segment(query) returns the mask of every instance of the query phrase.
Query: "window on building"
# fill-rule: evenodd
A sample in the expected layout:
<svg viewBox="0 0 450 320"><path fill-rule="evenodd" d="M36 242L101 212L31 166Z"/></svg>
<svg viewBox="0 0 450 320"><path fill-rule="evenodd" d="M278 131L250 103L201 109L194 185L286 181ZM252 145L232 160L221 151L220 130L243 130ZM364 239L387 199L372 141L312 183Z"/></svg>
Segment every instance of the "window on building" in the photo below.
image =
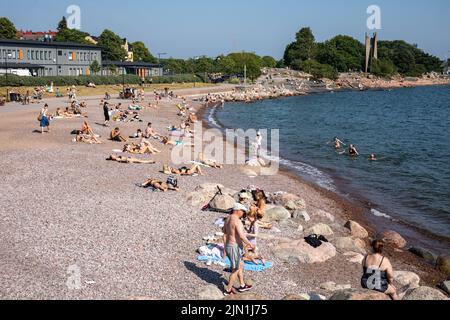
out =
<svg viewBox="0 0 450 320"><path fill-rule="evenodd" d="M27 59L30 60L31 58L30 54L30 50L27 50Z"/></svg>
<svg viewBox="0 0 450 320"><path fill-rule="evenodd" d="M44 53L44 59L47 60L48 60L48 54L46 50Z"/></svg>
<svg viewBox="0 0 450 320"><path fill-rule="evenodd" d="M58 50L58 56L62 56L63 55L62 50Z"/></svg>
<svg viewBox="0 0 450 320"><path fill-rule="evenodd" d="M73 61L73 52L69 52L69 61Z"/></svg>
<svg viewBox="0 0 450 320"><path fill-rule="evenodd" d="M31 60L35 60L35 51L33 50L31 50Z"/></svg>
<svg viewBox="0 0 450 320"><path fill-rule="evenodd" d="M49 60L52 60L52 52L51 51L47 52L49 53Z"/></svg>

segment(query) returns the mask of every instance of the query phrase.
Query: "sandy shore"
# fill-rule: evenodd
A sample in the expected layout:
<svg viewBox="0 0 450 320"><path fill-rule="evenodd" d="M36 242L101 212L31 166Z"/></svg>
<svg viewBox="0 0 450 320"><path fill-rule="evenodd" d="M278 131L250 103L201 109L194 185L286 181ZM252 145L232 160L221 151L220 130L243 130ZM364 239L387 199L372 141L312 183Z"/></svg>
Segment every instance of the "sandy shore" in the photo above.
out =
<svg viewBox="0 0 450 320"><path fill-rule="evenodd" d="M284 191L298 195L304 199L313 218L309 223L301 223L305 229L321 221L312 214L319 209L333 214L337 220L332 224L335 233L334 237L348 236L348 230L342 227L348 219L352 218L364 224L364 219L356 207L340 198L283 172L274 176L261 176L251 179L243 172L242 167L226 166L223 170L207 169L205 177L184 177L179 179L182 191L178 193L155 193L135 186L148 178L167 178L159 172L165 163L170 163L170 148L158 144L164 153L152 157L156 165L117 164L105 161L114 149L121 149L122 144L109 141L101 145L72 144L70 132L81 127L82 119L57 119L52 122L52 133L46 134L34 133L39 129L36 118L42 105L25 106L10 104L0 109L0 181L0 212L0 299L130 299L136 297L146 297L156 299L198 299L198 291L209 284L220 286L224 272L220 267L208 267L196 261L196 249L203 244L202 237L218 231L213 224L220 214L202 212L186 200L187 194L203 183L219 183L229 188L238 190L252 184L271 192ZM275 225L281 230L280 234L266 233L266 240L259 241L262 252L276 264L274 268L263 273L248 274L255 282L255 293L270 299L280 299L289 294L316 292L329 297L330 293L319 288L322 283L329 281L359 288L361 266L348 261L342 253L322 264L303 264L289 263L274 257L272 250L282 238L300 239L304 236L297 232L298 225ZM158 132L166 132L169 125L180 124L174 104L165 100L158 110L147 110L142 113L143 123L130 123L118 125L127 136L151 121ZM433 286L440 282L443 276L405 251L387 253L393 260L395 269L416 272L422 279L422 283ZM94 131L105 138L110 130L94 123L103 123L102 110L98 103L100 98L89 98L87 112ZM71 265L81 270L81 289L71 289L67 285ZM194 95L231 89L226 87L178 91L178 95ZM50 112L67 105L63 99L49 99Z"/></svg>

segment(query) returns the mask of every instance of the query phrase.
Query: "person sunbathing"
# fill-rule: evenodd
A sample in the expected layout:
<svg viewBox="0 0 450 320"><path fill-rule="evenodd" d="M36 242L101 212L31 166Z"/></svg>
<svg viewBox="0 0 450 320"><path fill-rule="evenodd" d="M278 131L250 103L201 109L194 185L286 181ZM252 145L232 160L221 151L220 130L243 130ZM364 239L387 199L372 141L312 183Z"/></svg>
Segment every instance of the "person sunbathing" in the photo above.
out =
<svg viewBox="0 0 450 320"><path fill-rule="evenodd" d="M194 165L190 168L184 167L178 169L167 166L164 166L164 170L163 170L165 174L172 174L184 176L192 176L196 174L203 176L204 175L199 165Z"/></svg>
<svg viewBox="0 0 450 320"><path fill-rule="evenodd" d="M110 140L118 142L126 142L127 140L126 138L122 136L119 128L117 127L111 131L110 136Z"/></svg>
<svg viewBox="0 0 450 320"><path fill-rule="evenodd" d="M189 116L189 120L191 123L195 123L198 122L198 119L196 115L191 113Z"/></svg>
<svg viewBox="0 0 450 320"><path fill-rule="evenodd" d="M272 229L273 225L271 223L267 223L262 221L265 215L267 206L267 198L263 190L258 190L254 193L254 197L255 203L252 205L250 210L253 211L253 210L257 213L258 217L258 226L264 229Z"/></svg>
<svg viewBox="0 0 450 320"><path fill-rule="evenodd" d="M161 153L161 151L153 147L153 146L150 141L145 138L142 138L140 144L141 148L150 150L150 153L154 154L157 153Z"/></svg>
<svg viewBox="0 0 450 320"><path fill-rule="evenodd" d="M203 153L200 153L198 159L199 157L199 162L207 166L218 169L222 169L224 167L221 165L219 165L216 161L210 160L205 157Z"/></svg>
<svg viewBox="0 0 450 320"><path fill-rule="evenodd" d="M57 108L55 116L58 117L64 117L64 112L60 109L62 108Z"/></svg>
<svg viewBox="0 0 450 320"><path fill-rule="evenodd" d="M110 161L115 161L120 163L143 164L155 164L155 161L151 160L143 160L131 157L118 156L114 156L112 155L105 160Z"/></svg>
<svg viewBox="0 0 450 320"><path fill-rule="evenodd" d="M88 135L95 136L95 135L91 126L85 121L84 121L81 129L81 133Z"/></svg>
<svg viewBox="0 0 450 320"><path fill-rule="evenodd" d="M123 152L126 152L134 154L147 154L145 153L153 154L160 153L160 151L148 145L136 144L132 143L134 144L126 144L124 147Z"/></svg>
<svg viewBox="0 0 450 320"><path fill-rule="evenodd" d="M161 136L153 129L152 124L153 123L148 123L148 125L145 131L144 137L148 139L151 138L158 138Z"/></svg>
<svg viewBox="0 0 450 320"><path fill-rule="evenodd" d="M95 135L88 135L79 133L74 140L74 142L81 142L89 144L101 144L104 142L101 142L97 137L96 139Z"/></svg>
<svg viewBox="0 0 450 320"><path fill-rule="evenodd" d="M163 138L162 136L161 142L165 145L173 146L177 146L182 144L182 141L174 141L169 139L169 137L165 136Z"/></svg>
<svg viewBox="0 0 450 320"><path fill-rule="evenodd" d="M130 139L142 139L144 136L141 129L137 129L137 132L131 136L130 135Z"/></svg>
<svg viewBox="0 0 450 320"><path fill-rule="evenodd" d="M169 190L174 191L180 191L180 190L177 185L175 185L171 182L170 181L166 182L162 182L161 180L155 179L148 179L148 180L144 182L141 186L141 187L146 188L153 187L151 188L165 192Z"/></svg>

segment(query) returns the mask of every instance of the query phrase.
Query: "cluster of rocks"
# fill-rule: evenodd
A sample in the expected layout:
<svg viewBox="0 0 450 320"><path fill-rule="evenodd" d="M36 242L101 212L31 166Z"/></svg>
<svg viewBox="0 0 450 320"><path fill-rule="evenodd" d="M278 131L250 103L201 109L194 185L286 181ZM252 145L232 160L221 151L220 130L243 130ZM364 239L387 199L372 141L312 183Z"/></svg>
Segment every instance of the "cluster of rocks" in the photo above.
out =
<svg viewBox="0 0 450 320"><path fill-rule="evenodd" d="M355 221L350 220L340 224L334 215L323 210L315 209L312 214L309 213L305 200L294 194L280 192L269 196L269 202L264 219L265 222L274 223L278 226L287 226L294 227L294 236L290 238L272 235L275 232L259 234L262 240L274 240L271 249L274 257L287 263L306 264L324 263L338 255L342 255L349 263L361 264L366 254L369 241L369 233L365 228ZM405 300L442 300L447 298L441 291L420 285L421 279L417 274L407 271L395 271L395 282L399 288L409 288L403 295ZM226 188L219 184L204 184L188 195L189 202L198 207L205 205L217 192L217 185L221 188L223 195L216 197L214 201L214 207L226 210L232 207L236 200L237 191ZM386 295L363 289L356 289L347 284L337 284L333 282L326 282L321 285L319 289L329 293L330 300L390 300ZM439 257L424 249L412 248L411 251L435 263L441 271L448 273L450 264L448 257ZM406 248L407 242L401 235L394 231L387 231L377 236L398 250ZM203 289L199 295L202 299L207 298L223 299L222 294L219 289L210 286ZM330 242L323 242L318 248L314 248L306 242L304 238L311 234L324 235ZM301 295L287 295L284 300L324 300L324 297L316 293L309 293ZM261 301L265 298L252 295L241 295L229 299L238 299L257 298ZM441 290L449 292L450 283L446 282L441 285Z"/></svg>

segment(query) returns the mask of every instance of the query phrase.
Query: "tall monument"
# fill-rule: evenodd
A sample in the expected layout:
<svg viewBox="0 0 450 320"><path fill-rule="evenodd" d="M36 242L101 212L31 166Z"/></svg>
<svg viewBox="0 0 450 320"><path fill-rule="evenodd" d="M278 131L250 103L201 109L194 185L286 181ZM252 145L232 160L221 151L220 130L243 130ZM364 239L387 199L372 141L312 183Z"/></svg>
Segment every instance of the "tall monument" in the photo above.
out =
<svg viewBox="0 0 450 320"><path fill-rule="evenodd" d="M374 60L378 59L378 34L374 33L373 37L371 39L366 32L365 39L366 54L365 65L365 72L368 73L371 69L372 64Z"/></svg>

